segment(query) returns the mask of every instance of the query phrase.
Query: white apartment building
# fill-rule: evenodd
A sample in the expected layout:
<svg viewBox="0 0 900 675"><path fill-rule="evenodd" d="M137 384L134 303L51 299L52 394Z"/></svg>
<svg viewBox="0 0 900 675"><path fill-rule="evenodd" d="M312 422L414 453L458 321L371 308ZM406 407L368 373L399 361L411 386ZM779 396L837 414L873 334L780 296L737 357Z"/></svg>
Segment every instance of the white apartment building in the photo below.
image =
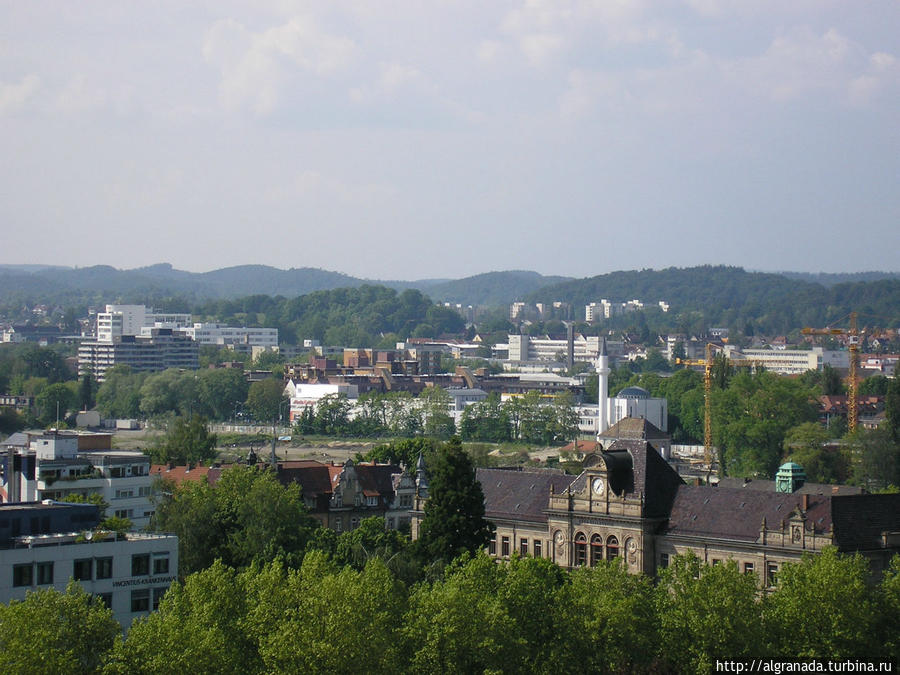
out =
<svg viewBox="0 0 900 675"><path fill-rule="evenodd" d="M193 325L184 329L184 333L200 344L215 345L230 347L242 346L253 347L263 347L267 349L278 349L278 328L261 328L233 327L217 323L194 323Z"/></svg>
<svg viewBox="0 0 900 675"><path fill-rule="evenodd" d="M823 361L823 348L816 348L809 350L740 349L726 344L725 349L726 356L733 361L738 362L745 360L760 364L767 370L780 374L789 375L801 374L809 370L816 370L821 369Z"/></svg>
<svg viewBox="0 0 900 675"><path fill-rule="evenodd" d="M315 407L325 396L335 396L343 394L354 403L358 397L358 386L351 384L305 384L289 380L285 387L284 394L290 398L290 419L292 423L297 420L307 407Z"/></svg>
<svg viewBox="0 0 900 675"><path fill-rule="evenodd" d="M96 332L97 340L101 342L111 342L120 337L141 335L144 328L160 327L165 328L181 328L191 325L191 315L186 313L169 313L155 312L143 305L127 305L107 304L105 312L97 313L97 328Z"/></svg>
<svg viewBox="0 0 900 675"><path fill-rule="evenodd" d="M547 336L537 337L525 335L508 335L508 361L513 362L544 361L560 361L565 362L568 349L568 343L566 339L554 339ZM574 360L592 362L596 360L599 354L601 337L576 334L573 340ZM624 353L624 342L607 342L610 357L614 358L621 357Z"/></svg>
<svg viewBox="0 0 900 675"><path fill-rule="evenodd" d="M141 452L120 450L78 451L77 435L49 432L32 438L26 452L8 449L2 457L4 468L0 491L0 497L9 502L54 500L61 501L71 495L88 496L97 492L109 505L106 516L129 518L135 530L147 528L154 511L150 498L151 493L150 458Z"/></svg>
<svg viewBox="0 0 900 675"><path fill-rule="evenodd" d="M100 597L113 612L114 617L126 630L134 619L156 609L160 600L177 576L178 562L178 539L175 535L135 533L119 534L94 530L99 519L95 506L48 503L21 503L0 505L0 602L7 603L13 599L22 600L29 591L51 588L64 592L70 579L77 581L89 593Z"/></svg>

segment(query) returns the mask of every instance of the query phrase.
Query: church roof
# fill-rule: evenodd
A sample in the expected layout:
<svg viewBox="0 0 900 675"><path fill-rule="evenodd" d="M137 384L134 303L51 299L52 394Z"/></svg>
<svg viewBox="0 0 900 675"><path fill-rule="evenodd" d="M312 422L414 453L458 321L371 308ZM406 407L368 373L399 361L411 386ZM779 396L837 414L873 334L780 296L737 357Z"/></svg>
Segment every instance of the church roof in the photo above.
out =
<svg viewBox="0 0 900 675"><path fill-rule="evenodd" d="M615 398L621 398L644 399L650 398L650 394L647 390L637 386L630 386L622 389L616 394Z"/></svg>
<svg viewBox="0 0 900 675"><path fill-rule="evenodd" d="M626 417L621 420L612 426L600 435L600 438L609 439L642 440L669 439L669 435L661 430L644 418Z"/></svg>

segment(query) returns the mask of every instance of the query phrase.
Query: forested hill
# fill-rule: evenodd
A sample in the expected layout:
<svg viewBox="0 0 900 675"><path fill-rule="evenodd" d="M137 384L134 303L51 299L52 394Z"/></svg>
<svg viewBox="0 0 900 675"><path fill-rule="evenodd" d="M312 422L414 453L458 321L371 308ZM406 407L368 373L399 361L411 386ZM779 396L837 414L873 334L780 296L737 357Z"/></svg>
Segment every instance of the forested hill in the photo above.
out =
<svg viewBox="0 0 900 675"><path fill-rule="evenodd" d="M475 306L480 305L494 306L508 304L517 300L521 300L527 295L541 288L570 281L570 277L552 276L543 276L537 272L517 270L512 271L490 272L456 280L430 283L425 285L415 281L413 285L429 295L434 301L445 301Z"/></svg>
<svg viewBox="0 0 900 675"><path fill-rule="evenodd" d="M108 302L159 304L176 297L184 301L202 301L216 299L231 299L255 295L294 297L322 290L378 285L399 290L413 288L422 291L435 301L449 301L475 305L501 305L523 298L527 293L546 285L563 281L566 277L545 277L535 272L521 271L492 272L458 280L428 279L414 281L368 280L341 273L314 268L294 268L285 270L263 265L247 265L225 268L203 273L195 273L174 269L170 264L164 263L142 268L122 271L106 265L78 268L0 265L0 304L102 304Z"/></svg>
<svg viewBox="0 0 900 675"><path fill-rule="evenodd" d="M690 268L670 268L659 270L622 271L545 287L527 296L530 302L568 301L572 303L576 314L582 316L584 305L604 299L619 303L638 298L649 307L661 300L669 303L673 314L702 313L706 325L741 326L748 321L767 331L788 331L804 326L821 326L837 321L856 310L868 324L883 327L896 326L900 320L900 279L838 284L827 288L821 284L790 279L780 274L748 272L741 268L721 266L702 266Z"/></svg>

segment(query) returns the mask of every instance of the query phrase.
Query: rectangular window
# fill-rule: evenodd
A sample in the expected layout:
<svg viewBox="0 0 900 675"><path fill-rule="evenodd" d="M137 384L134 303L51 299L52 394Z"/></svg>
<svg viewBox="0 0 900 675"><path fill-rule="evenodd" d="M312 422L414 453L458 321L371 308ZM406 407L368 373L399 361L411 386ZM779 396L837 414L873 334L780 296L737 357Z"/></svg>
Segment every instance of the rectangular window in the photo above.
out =
<svg viewBox="0 0 900 675"><path fill-rule="evenodd" d="M721 564L721 560L719 559L714 558L713 560L712 558L712 564L713 566L717 566Z"/></svg>
<svg viewBox="0 0 900 675"><path fill-rule="evenodd" d="M154 611L158 610L160 602L168 589L167 587L158 587L153 589L152 594L152 608Z"/></svg>
<svg viewBox="0 0 900 675"><path fill-rule="evenodd" d="M367 506L377 507L378 505L378 497L376 496L369 496L366 500Z"/></svg>
<svg viewBox="0 0 900 675"><path fill-rule="evenodd" d="M504 557L508 557L510 554L510 538L507 536L503 536L501 539L501 555Z"/></svg>
<svg viewBox="0 0 900 675"><path fill-rule="evenodd" d="M528 555L528 541L525 537L520 540L520 555L524 557Z"/></svg>
<svg viewBox="0 0 900 675"><path fill-rule="evenodd" d="M669 565L669 555L666 553L662 553L660 556L660 563L659 567L664 569L668 567Z"/></svg>
<svg viewBox="0 0 900 675"><path fill-rule="evenodd" d="M96 579L108 579L113 577L113 557L96 558Z"/></svg>
<svg viewBox="0 0 900 675"><path fill-rule="evenodd" d="M73 578L78 581L91 581L93 578L92 570L93 564L93 560L89 558L87 559L78 559L74 561L73 574Z"/></svg>
<svg viewBox="0 0 900 675"><path fill-rule="evenodd" d="M358 527L359 523L359 518L357 517L351 517L351 522L350 527L351 529L355 529Z"/></svg>
<svg viewBox="0 0 900 675"><path fill-rule="evenodd" d="M778 564L770 561L767 565L767 586L773 587L777 585Z"/></svg>
<svg viewBox="0 0 900 675"><path fill-rule="evenodd" d="M31 563L28 564L13 565L13 587L19 587L32 586L33 582L33 567Z"/></svg>
<svg viewBox="0 0 900 675"><path fill-rule="evenodd" d="M169 558L168 553L164 555L154 555L153 562L153 575L167 574L169 571Z"/></svg>
<svg viewBox="0 0 900 675"><path fill-rule="evenodd" d="M335 522L335 531L339 533L342 531L343 527L343 520L342 518L338 518Z"/></svg>
<svg viewBox="0 0 900 675"><path fill-rule="evenodd" d="M754 563L750 562L745 562L744 565L744 572L745 574L749 574L754 572Z"/></svg>
<svg viewBox="0 0 900 675"><path fill-rule="evenodd" d="M129 519L133 517L133 509L122 509L114 511L117 518Z"/></svg>
<svg viewBox="0 0 900 675"><path fill-rule="evenodd" d="M150 554L140 554L138 555L132 555L132 563L131 576L144 576L149 575L150 565Z"/></svg>
<svg viewBox="0 0 900 675"><path fill-rule="evenodd" d="M131 612L145 612L150 610L150 589L141 589L139 590L135 590L131 592Z"/></svg>
<svg viewBox="0 0 900 675"><path fill-rule="evenodd" d="M54 564L51 560L46 562L40 562L36 564L37 585L48 585L53 584L53 574Z"/></svg>
<svg viewBox="0 0 900 675"><path fill-rule="evenodd" d="M496 555L496 537L492 537L489 543L488 551L490 555Z"/></svg>
<svg viewBox="0 0 900 675"><path fill-rule="evenodd" d="M533 544L534 557L542 557L542 544L541 540L535 540Z"/></svg>

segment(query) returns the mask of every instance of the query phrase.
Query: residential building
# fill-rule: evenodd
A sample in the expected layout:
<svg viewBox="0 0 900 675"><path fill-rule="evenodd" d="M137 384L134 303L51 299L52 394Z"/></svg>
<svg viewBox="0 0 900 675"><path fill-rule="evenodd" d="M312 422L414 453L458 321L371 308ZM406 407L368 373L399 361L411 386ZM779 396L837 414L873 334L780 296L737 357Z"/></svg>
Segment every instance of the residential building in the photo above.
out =
<svg viewBox="0 0 900 675"><path fill-rule="evenodd" d="M261 347L272 350L278 350L278 328L233 327L218 323L195 323L191 326L184 328L184 334L201 344L248 350L253 347ZM145 327L143 331L149 331Z"/></svg>
<svg viewBox="0 0 900 675"><path fill-rule="evenodd" d="M79 435L53 431L30 436L26 447L9 446L9 438L3 446L5 450L0 458L3 476L0 480L0 500L7 502L54 500L59 501L74 495L85 497L98 493L108 505L107 515L130 519L134 529L142 529L148 526L154 511L150 498L151 492L150 461L148 456L140 452L121 450L78 450Z"/></svg>
<svg viewBox="0 0 900 675"><path fill-rule="evenodd" d="M199 367L199 355L198 344L183 332L168 328L152 328L148 334L136 335L122 335L109 341L92 341L81 343L78 350L78 371L80 376L90 372L99 382L105 381L106 372L111 368L118 365L127 365L135 371L159 371L172 368L195 369Z"/></svg>
<svg viewBox="0 0 900 675"><path fill-rule="evenodd" d="M98 507L88 504L64 504L48 501L0 504L0 603L24 599L28 591L50 588L63 592L73 578L90 594L100 597L112 611L115 618L126 630L134 619L156 609L160 600L177 576L178 562L178 539L175 535L102 532L96 529L100 521Z"/></svg>

